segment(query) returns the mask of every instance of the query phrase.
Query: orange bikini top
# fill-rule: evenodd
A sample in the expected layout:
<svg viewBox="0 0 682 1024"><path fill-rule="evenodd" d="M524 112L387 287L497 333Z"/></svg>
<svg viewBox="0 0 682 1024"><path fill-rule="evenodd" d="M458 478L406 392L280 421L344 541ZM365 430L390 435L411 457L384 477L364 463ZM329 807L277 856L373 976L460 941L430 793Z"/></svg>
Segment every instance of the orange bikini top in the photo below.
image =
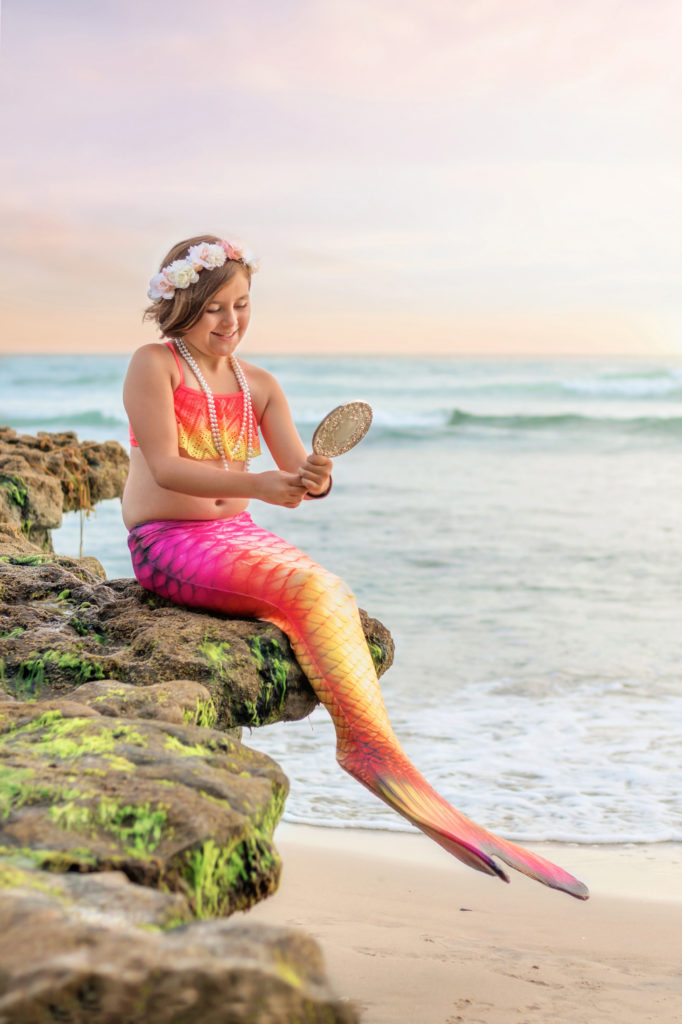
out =
<svg viewBox="0 0 682 1024"><path fill-rule="evenodd" d="M216 447L211 430L206 394L181 383L173 393L175 416L178 434L178 447L194 459L221 459ZM244 412L244 394L240 391L227 394L213 394L222 442L225 451L231 454L239 438ZM245 436L238 450L231 455L232 460L241 461L261 454L257 421L252 407L251 414L251 451L247 453ZM173 354L182 378L183 369L173 343L165 342ZM139 447L130 426L130 443L132 447Z"/></svg>

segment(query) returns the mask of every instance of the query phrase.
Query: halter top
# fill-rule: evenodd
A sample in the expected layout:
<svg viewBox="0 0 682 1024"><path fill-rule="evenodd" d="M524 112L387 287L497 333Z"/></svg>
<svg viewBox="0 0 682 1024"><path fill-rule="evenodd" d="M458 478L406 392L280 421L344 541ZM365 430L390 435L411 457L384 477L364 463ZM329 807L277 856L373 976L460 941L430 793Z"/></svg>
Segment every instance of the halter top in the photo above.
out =
<svg viewBox="0 0 682 1024"><path fill-rule="evenodd" d="M192 458L200 460L210 459L215 460L221 457L216 447L211 430L207 399L204 393L181 383L173 393L174 408L178 434L178 447ZM226 452L232 452L239 437L244 411L244 394L239 391L227 394L214 394L214 399L222 443ZM245 437L238 450L229 457L234 461L243 461L248 457L255 457L261 454L257 421L252 407L251 414L251 450L247 453ZM183 372L179 358L172 342L165 342L175 358L181 377ZM133 448L138 446L131 427L129 427L130 443Z"/></svg>

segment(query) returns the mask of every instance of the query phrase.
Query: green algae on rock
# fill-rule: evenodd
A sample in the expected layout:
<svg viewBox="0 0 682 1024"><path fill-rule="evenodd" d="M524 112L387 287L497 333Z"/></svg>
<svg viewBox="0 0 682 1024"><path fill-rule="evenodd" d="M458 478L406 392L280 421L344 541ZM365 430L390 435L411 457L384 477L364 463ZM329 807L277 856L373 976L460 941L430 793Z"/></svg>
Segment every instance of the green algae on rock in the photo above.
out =
<svg viewBox="0 0 682 1024"><path fill-rule="evenodd" d="M40 703L8 702L1 705L0 742L3 770L0 833L0 854L47 870L87 872L118 869L134 882L181 894L196 916L228 914L248 907L277 889L281 863L272 842L272 832L281 814L288 786L285 776L273 761L219 732L203 727L140 719L120 719L92 714L82 718L75 703L44 710Z"/></svg>
<svg viewBox="0 0 682 1024"><path fill-rule="evenodd" d="M78 560L52 555L7 555L0 567L0 651L2 685L7 692L24 699L66 697L83 683L111 679L140 688L180 679L203 686L201 722L225 729L305 718L318 702L295 657L286 636L271 623L245 619L229 619L155 598L132 580L103 580ZM389 633L380 623L361 613L369 648L381 674L391 663L394 649Z"/></svg>

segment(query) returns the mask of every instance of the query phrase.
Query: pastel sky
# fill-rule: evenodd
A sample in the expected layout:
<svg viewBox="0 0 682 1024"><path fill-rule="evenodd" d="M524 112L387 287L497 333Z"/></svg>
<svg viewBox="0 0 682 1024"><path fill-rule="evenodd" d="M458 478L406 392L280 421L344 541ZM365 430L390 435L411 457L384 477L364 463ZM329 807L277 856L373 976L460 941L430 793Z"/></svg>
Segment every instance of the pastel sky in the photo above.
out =
<svg viewBox="0 0 682 1024"><path fill-rule="evenodd" d="M155 334L141 319L148 280L171 243L201 231L235 235L261 256L262 268L253 283L252 351L682 354L682 133L682 4L675 0L98 0L4 0L0 78L1 351L129 351Z"/></svg>

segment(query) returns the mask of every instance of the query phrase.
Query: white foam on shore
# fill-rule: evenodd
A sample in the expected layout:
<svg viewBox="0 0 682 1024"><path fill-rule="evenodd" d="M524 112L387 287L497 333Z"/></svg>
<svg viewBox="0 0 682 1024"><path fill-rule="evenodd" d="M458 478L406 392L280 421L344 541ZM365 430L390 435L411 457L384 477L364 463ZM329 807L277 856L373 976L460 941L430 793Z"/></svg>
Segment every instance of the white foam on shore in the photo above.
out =
<svg viewBox="0 0 682 1024"><path fill-rule="evenodd" d="M645 697L634 690L600 692L595 684L539 697L517 693L497 682L460 688L456 696L456 726L435 702L414 705L410 692L390 697L392 720L409 756L429 781L455 807L492 831L518 842L577 842L583 844L682 842L682 810L671 794L682 788L682 777L675 751L677 736L670 723L682 721L682 698L668 693ZM380 828L387 831L408 831L410 826L343 773L334 760L335 743L332 723L321 709L304 722L273 726L244 736L245 743L271 755L282 765L292 784L285 814L287 821L336 828Z"/></svg>

